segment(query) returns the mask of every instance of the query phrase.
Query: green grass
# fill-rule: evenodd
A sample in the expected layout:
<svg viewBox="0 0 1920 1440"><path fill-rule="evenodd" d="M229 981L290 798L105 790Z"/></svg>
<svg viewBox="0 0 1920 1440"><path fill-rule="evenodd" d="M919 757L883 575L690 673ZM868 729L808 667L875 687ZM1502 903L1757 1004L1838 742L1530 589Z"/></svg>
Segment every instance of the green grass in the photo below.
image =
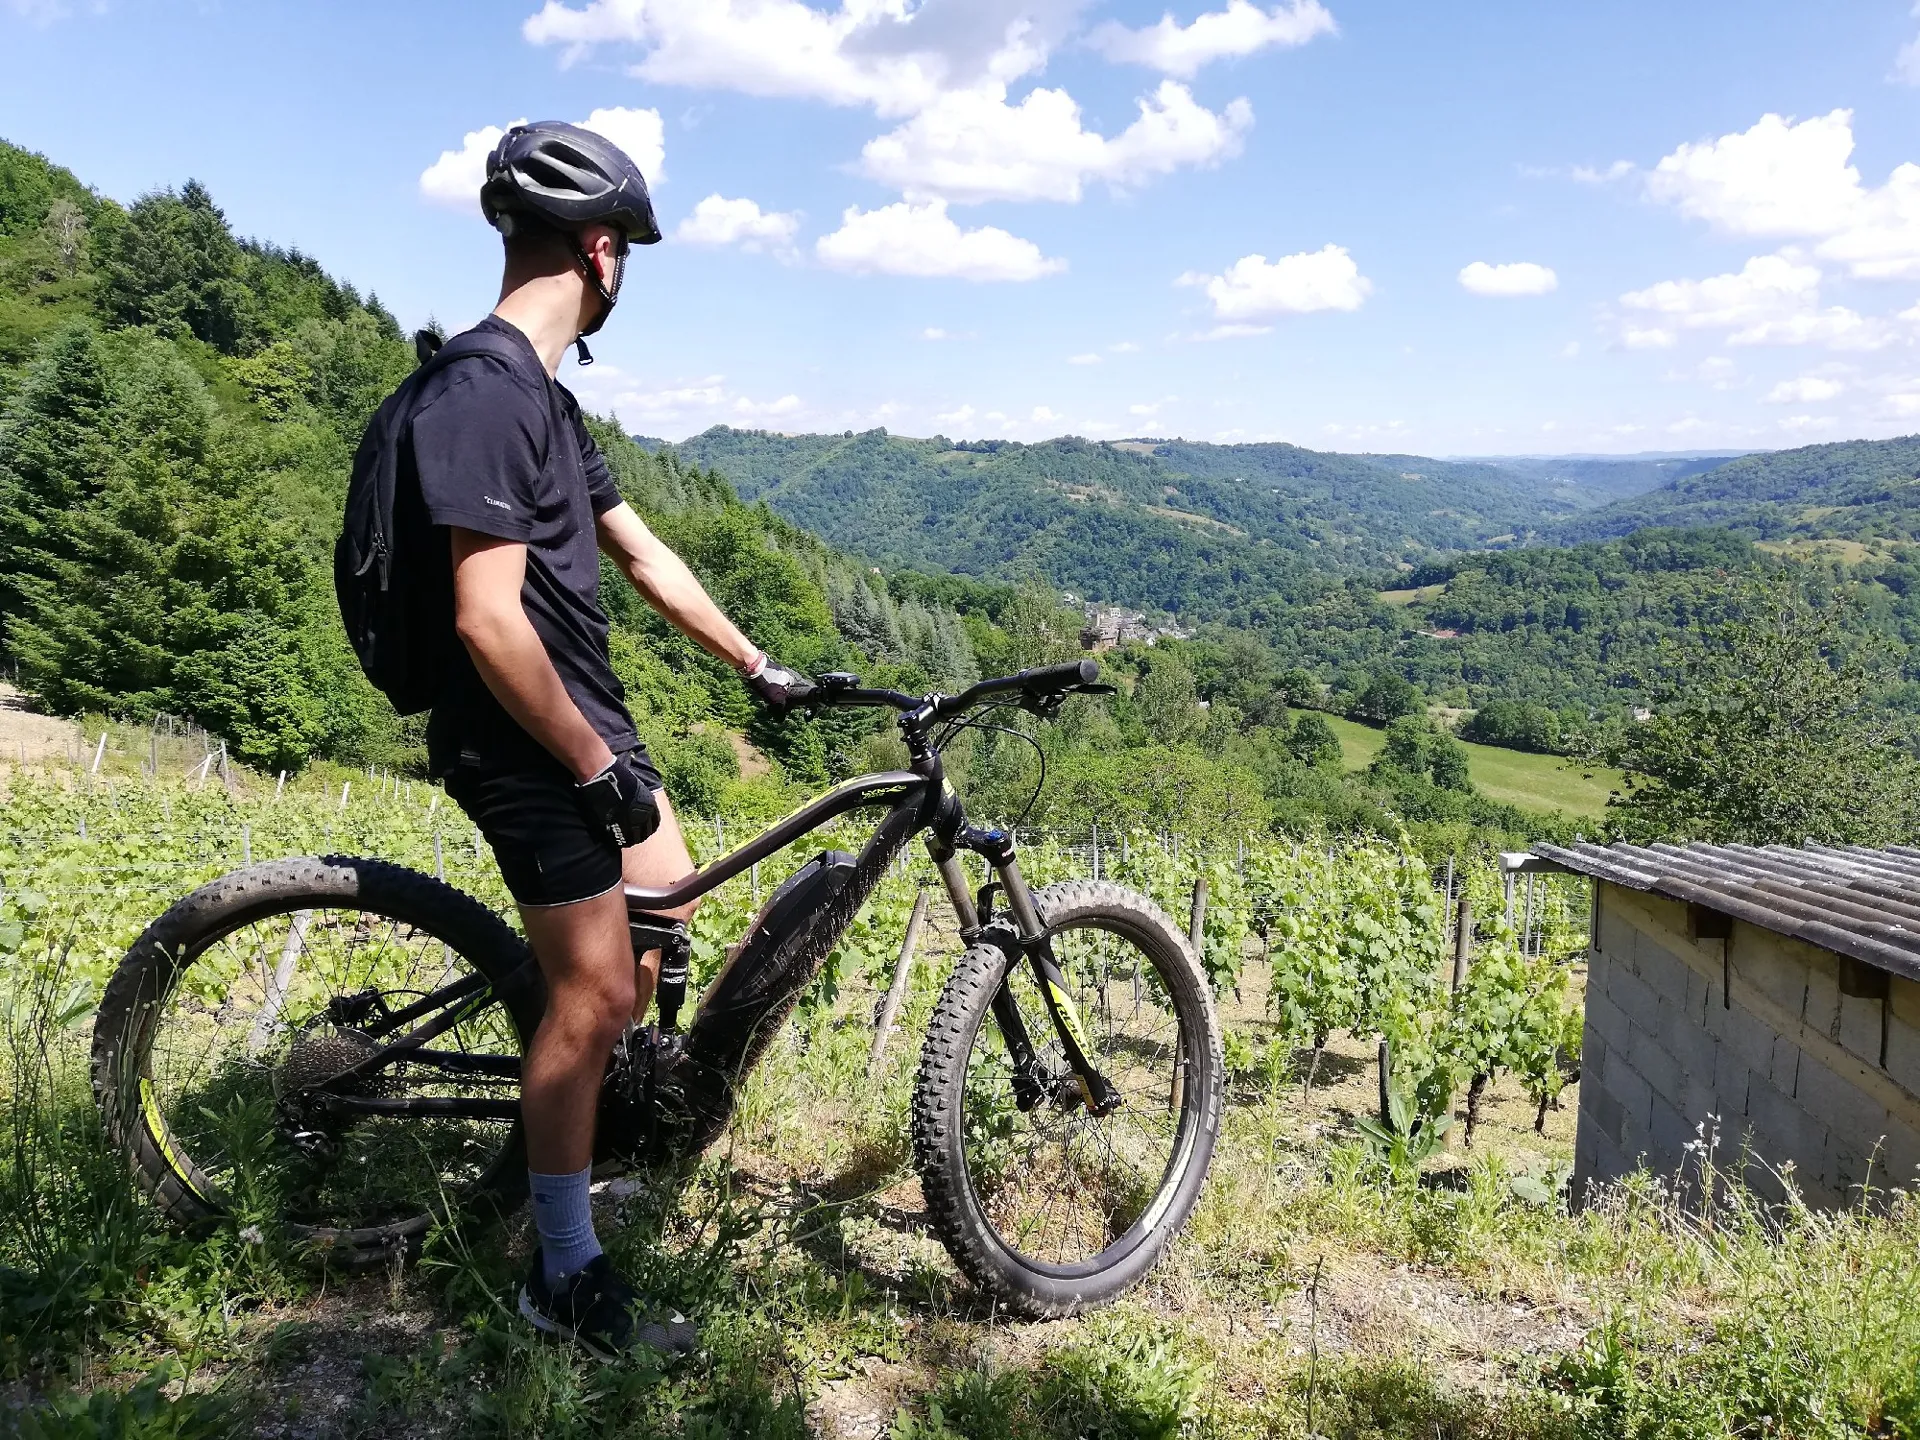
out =
<svg viewBox="0 0 1920 1440"><path fill-rule="evenodd" d="M1560 757L1528 753L1462 741L1469 754L1470 775L1475 785L1492 800L1533 810L1561 812L1578 817L1598 816L1604 809L1609 792L1621 784L1620 773L1600 768L1585 770L1573 767ZM1385 743L1385 731L1356 721L1330 715L1325 717L1341 742L1344 763L1350 770L1362 769L1378 755Z"/></svg>

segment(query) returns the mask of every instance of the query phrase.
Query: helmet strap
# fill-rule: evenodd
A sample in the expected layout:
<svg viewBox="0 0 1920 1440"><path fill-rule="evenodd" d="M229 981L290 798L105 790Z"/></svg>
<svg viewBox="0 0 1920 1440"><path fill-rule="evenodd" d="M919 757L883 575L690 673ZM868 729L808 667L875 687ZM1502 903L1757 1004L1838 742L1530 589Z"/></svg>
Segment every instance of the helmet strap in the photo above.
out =
<svg viewBox="0 0 1920 1440"><path fill-rule="evenodd" d="M615 253L614 272L611 287L603 282L597 268L575 234L567 235L576 262L602 302L598 315L581 331L582 335L589 335L597 332L613 311L624 276L627 248L624 238ZM581 363L591 363L590 356Z"/></svg>
<svg viewBox="0 0 1920 1440"><path fill-rule="evenodd" d="M577 363L583 367L594 364L594 358L587 346L584 335L576 337L574 343L576 350Z"/></svg>

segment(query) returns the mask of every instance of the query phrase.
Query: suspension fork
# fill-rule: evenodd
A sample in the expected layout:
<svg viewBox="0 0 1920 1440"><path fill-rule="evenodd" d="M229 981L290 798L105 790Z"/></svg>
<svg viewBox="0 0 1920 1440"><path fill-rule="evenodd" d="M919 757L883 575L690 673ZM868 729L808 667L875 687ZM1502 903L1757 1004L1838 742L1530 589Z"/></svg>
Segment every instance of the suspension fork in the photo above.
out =
<svg viewBox="0 0 1920 1440"><path fill-rule="evenodd" d="M980 831L968 826L957 838L968 848L984 855L997 873L1018 933L1018 950L1030 964L1048 1014L1089 1111L1096 1116L1111 1113L1120 1103L1118 1092L1092 1062L1080 1020L1052 950L1051 943L1016 858L1011 837L999 831ZM1023 1111L1034 1107L1048 1088L1045 1068L1041 1063L1007 980L1003 978L992 999L992 1010L1013 1064L1015 1100ZM929 835L928 846L966 936L977 935L983 925L955 851Z"/></svg>

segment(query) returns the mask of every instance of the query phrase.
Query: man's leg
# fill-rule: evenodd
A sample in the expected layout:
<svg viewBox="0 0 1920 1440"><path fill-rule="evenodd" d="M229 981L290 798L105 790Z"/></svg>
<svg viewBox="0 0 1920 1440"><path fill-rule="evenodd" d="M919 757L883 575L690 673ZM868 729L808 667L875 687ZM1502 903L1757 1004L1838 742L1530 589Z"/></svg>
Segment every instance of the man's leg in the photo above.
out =
<svg viewBox="0 0 1920 1440"><path fill-rule="evenodd" d="M623 894L617 887L608 893L567 905L522 907L523 923L547 985L547 1008L523 1060L521 1104L530 1171L549 1175L571 1174L590 1166L600 1088L608 1059L634 1005L635 976Z"/></svg>
<svg viewBox="0 0 1920 1440"><path fill-rule="evenodd" d="M664 789L654 793L660 815L658 827L646 841L623 851L624 876L626 884L658 888L676 883L693 873L695 869L675 812ZM631 1012L635 1024L643 1023L656 990L662 957L658 949L642 955L635 968L634 997ZM698 902L660 913L682 921L690 919Z"/></svg>

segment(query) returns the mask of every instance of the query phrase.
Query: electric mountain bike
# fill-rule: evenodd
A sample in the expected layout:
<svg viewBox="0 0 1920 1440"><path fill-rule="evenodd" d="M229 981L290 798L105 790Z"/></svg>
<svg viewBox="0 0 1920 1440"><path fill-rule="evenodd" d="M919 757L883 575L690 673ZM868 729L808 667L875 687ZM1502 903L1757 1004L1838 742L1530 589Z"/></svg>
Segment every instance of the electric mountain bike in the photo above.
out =
<svg viewBox="0 0 1920 1440"><path fill-rule="evenodd" d="M1194 1207L1212 1155L1222 1102L1222 1042L1206 979L1180 929L1146 897L1100 880L1028 888L1009 833L972 824L942 771L941 747L988 708L1018 707L1050 719L1071 694L1111 693L1089 660L984 681L953 697L864 688L853 675L825 675L801 703L895 709L910 765L844 782L676 886L626 889L635 956L663 952L658 1024L630 1029L608 1065L598 1112L597 1173L693 1157L725 1128L737 1091L886 870L910 839L923 834L965 940L927 1028L911 1109L912 1152L932 1226L970 1282L1017 1313L1059 1317L1114 1299L1154 1266ZM237 1213L276 1217L291 1241L351 1266L411 1253L437 1217L509 1212L524 1199L526 1168L517 1101L521 1052L542 1016L543 982L525 942L484 905L433 877L379 861L333 856L258 863L211 882L174 905L136 941L108 986L95 1024L92 1080L108 1129L157 1205L179 1224L211 1226ZM824 850L777 886L724 966L706 982L684 1034L677 1024L688 986L688 932L665 916L843 815L863 808L881 813L859 855ZM972 890L962 854L982 855L994 878Z"/></svg>

